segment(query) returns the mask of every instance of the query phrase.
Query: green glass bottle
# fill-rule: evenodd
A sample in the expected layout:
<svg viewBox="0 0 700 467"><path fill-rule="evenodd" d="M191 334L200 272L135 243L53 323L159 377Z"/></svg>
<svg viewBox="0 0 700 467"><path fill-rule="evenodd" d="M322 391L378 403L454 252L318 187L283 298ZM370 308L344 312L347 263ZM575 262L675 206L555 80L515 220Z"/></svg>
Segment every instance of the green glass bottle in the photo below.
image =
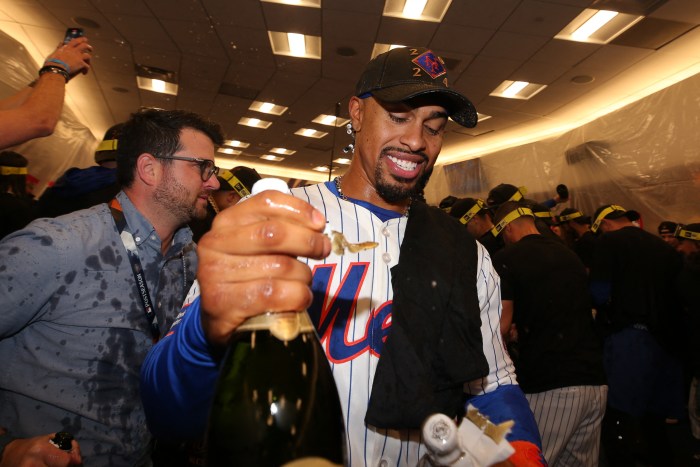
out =
<svg viewBox="0 0 700 467"><path fill-rule="evenodd" d="M329 365L307 312L266 313L248 320L235 332L223 364L211 410L207 440L207 466L279 466L291 464L327 466L344 464L346 441L342 414L337 391Z"/></svg>

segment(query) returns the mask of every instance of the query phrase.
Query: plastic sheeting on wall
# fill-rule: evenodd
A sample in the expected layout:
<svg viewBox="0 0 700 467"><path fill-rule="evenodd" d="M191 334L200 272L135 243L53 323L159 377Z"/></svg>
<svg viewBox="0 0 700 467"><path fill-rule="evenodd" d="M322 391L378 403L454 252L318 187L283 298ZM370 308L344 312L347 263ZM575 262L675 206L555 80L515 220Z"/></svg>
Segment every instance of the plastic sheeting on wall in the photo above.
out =
<svg viewBox="0 0 700 467"><path fill-rule="evenodd" d="M94 164L94 151L98 142L89 129L80 122L71 110L64 105L61 117L52 136L35 139L8 149L20 153L29 160L28 173L39 181L32 191L37 198L46 187L70 167L88 167ZM38 67L24 47L5 33L0 32L0 62L4 64L4 72L0 78L0 98L8 97L24 87L36 77Z"/></svg>
<svg viewBox="0 0 700 467"><path fill-rule="evenodd" d="M558 137L504 150L472 160L437 167L426 189L426 198L434 205L448 195L485 198L491 188L501 183L528 187L528 197L540 201L554 197L556 184L563 183L569 187L571 195L567 206L575 207L590 215L602 204L615 204L641 212L645 229L655 232L660 220L671 220L683 223L700 222L700 74L685 80Z"/></svg>

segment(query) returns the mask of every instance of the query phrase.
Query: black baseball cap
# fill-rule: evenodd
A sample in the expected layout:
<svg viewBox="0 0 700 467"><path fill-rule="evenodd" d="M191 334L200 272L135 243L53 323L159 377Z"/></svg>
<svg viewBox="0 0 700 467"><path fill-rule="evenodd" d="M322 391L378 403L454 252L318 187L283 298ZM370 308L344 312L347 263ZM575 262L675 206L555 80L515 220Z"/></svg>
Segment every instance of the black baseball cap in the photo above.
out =
<svg viewBox="0 0 700 467"><path fill-rule="evenodd" d="M678 226L678 224L674 222L670 221L663 221L659 224L658 228L658 232L660 235L663 234L674 234Z"/></svg>
<svg viewBox="0 0 700 467"><path fill-rule="evenodd" d="M443 60L428 48L404 47L393 49L377 56L369 62L356 86L355 96L363 98L372 95L381 100L392 103L405 101L420 96L434 96L443 103L451 119L462 126L470 128L475 127L477 122L477 113L473 104L463 95L450 87L446 67Z"/></svg>
<svg viewBox="0 0 700 467"><path fill-rule="evenodd" d="M603 205L596 210L592 218L593 222L590 229L595 233L598 229L603 219L617 219L624 217L631 221L638 221L642 216L636 211L632 210L628 210L618 205L611 205Z"/></svg>
<svg viewBox="0 0 700 467"><path fill-rule="evenodd" d="M219 191L235 191L242 197L250 195L252 191L253 184L262 178L256 170L245 166L238 166L228 170L222 168L217 176L220 186Z"/></svg>
<svg viewBox="0 0 700 467"><path fill-rule="evenodd" d="M688 240L700 241L700 223L693 223L685 225L678 225L675 231L674 235L678 238Z"/></svg>
<svg viewBox="0 0 700 467"><path fill-rule="evenodd" d="M125 123L119 123L107 129L102 141L95 150L95 162L99 164L103 162L115 161L117 157L117 152L119 135L124 124Z"/></svg>

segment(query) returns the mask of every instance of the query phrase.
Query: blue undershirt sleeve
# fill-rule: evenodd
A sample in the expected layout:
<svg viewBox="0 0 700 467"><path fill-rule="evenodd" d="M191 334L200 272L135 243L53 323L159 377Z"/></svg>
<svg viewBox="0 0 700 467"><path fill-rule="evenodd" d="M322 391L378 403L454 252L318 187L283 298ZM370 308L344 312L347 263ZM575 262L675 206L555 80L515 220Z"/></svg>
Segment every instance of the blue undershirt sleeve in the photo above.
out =
<svg viewBox="0 0 700 467"><path fill-rule="evenodd" d="M190 305L183 309L183 314L168 334L155 345L148 354L141 369L141 395L149 429L155 437L170 440L184 440L201 438L205 433L209 410L219 371L218 362L205 338L200 319L200 300L198 296Z"/></svg>

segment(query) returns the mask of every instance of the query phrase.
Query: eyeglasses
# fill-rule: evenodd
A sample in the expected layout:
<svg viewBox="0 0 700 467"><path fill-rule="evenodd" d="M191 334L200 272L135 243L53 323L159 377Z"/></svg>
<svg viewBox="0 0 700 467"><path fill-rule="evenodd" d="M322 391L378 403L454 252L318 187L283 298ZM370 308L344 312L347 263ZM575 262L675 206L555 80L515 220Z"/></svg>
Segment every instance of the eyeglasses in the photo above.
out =
<svg viewBox="0 0 700 467"><path fill-rule="evenodd" d="M191 157L173 156L154 156L155 158L160 159L164 159L179 160L184 161L193 162L197 164L200 170L201 176L202 181L206 181L210 179L212 175L215 175L219 173L220 168L215 165L214 161L207 159L195 158Z"/></svg>

